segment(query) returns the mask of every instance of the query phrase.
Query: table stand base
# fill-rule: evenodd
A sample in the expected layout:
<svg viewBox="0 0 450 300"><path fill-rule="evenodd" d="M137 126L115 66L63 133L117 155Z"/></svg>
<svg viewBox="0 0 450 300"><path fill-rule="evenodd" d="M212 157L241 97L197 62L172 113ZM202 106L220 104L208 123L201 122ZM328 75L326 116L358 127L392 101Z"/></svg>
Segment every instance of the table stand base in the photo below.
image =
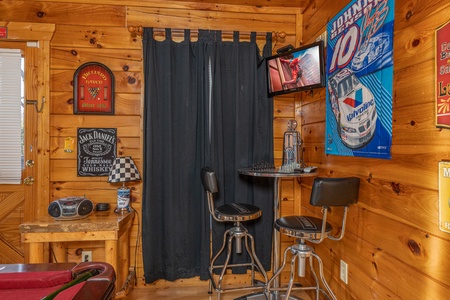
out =
<svg viewBox="0 0 450 300"><path fill-rule="evenodd" d="M234 299L235 300L286 300L283 292L276 291L272 291L271 293L270 291L270 297L268 297L262 292L255 293L242 296ZM303 300L303 298L296 297L291 295L288 300Z"/></svg>

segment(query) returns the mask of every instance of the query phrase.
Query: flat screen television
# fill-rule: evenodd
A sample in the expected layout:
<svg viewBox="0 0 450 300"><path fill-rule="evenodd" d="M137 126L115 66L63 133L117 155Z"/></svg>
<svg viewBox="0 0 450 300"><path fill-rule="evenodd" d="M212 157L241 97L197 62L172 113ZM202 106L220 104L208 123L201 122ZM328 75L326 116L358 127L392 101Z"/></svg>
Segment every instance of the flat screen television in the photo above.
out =
<svg viewBox="0 0 450 300"><path fill-rule="evenodd" d="M324 46L323 41L318 41L292 50L266 58L268 81L268 96L271 97L277 95L319 88L325 86Z"/></svg>

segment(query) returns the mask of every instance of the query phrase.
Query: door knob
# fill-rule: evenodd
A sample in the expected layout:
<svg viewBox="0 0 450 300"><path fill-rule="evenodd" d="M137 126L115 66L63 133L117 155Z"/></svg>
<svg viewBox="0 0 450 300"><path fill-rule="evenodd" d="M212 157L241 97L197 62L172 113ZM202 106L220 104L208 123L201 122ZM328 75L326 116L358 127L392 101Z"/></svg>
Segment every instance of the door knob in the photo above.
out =
<svg viewBox="0 0 450 300"><path fill-rule="evenodd" d="M26 185L32 185L34 182L34 177L28 176L29 177L24 178L23 183Z"/></svg>

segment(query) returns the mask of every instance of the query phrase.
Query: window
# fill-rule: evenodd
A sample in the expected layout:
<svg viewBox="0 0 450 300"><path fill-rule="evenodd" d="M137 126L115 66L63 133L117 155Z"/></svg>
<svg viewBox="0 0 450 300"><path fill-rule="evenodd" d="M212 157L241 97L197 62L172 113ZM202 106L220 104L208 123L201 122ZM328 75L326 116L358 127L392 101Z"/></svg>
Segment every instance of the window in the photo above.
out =
<svg viewBox="0 0 450 300"><path fill-rule="evenodd" d="M22 52L18 49L0 49L0 184L20 184L21 180L23 165L23 126L24 104L23 79L24 74Z"/></svg>

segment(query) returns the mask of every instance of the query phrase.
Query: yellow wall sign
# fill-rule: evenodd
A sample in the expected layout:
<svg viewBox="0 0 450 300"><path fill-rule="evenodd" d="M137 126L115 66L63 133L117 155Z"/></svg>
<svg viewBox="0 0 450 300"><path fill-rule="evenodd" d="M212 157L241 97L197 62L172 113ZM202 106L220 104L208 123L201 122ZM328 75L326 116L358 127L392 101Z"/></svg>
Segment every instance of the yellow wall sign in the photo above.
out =
<svg viewBox="0 0 450 300"><path fill-rule="evenodd" d="M439 229L446 232L450 233L450 162L439 162Z"/></svg>

